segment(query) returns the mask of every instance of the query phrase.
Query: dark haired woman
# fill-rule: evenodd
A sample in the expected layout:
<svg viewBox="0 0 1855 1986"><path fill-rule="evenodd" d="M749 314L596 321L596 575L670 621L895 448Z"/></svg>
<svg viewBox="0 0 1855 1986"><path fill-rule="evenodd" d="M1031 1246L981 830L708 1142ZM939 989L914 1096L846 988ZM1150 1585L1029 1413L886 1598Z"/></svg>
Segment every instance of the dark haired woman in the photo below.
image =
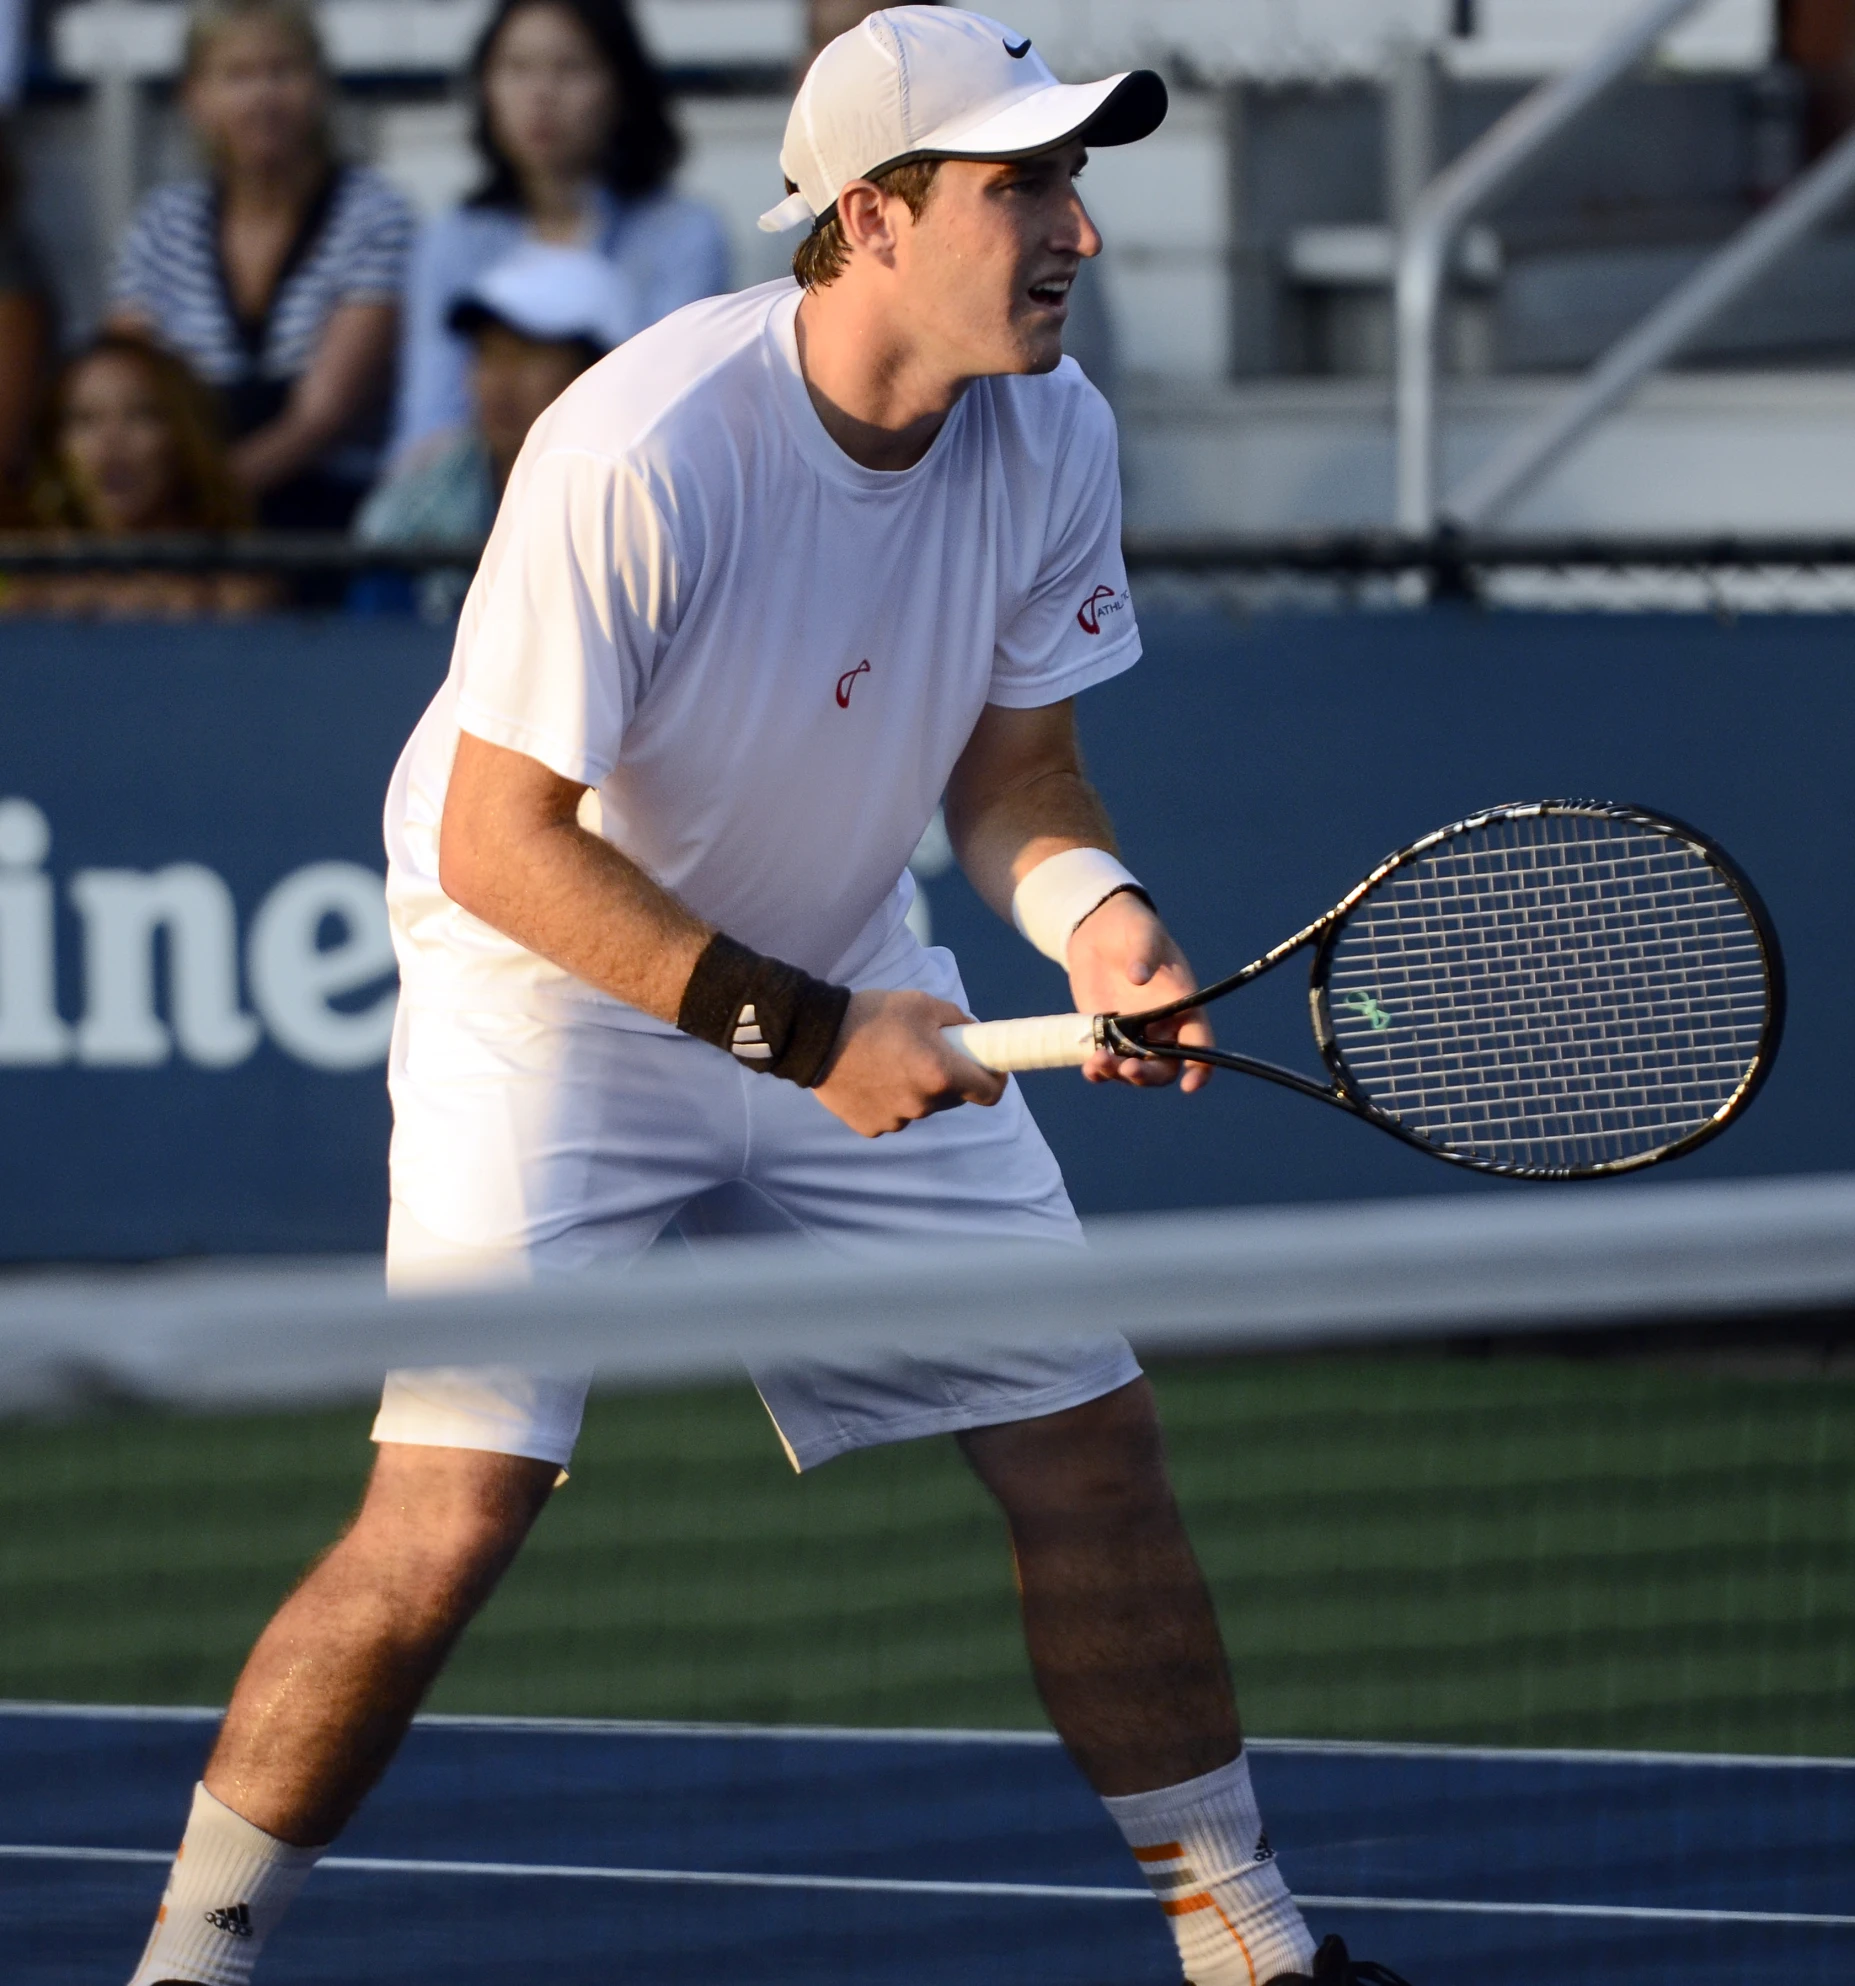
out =
<svg viewBox="0 0 1855 1986"><path fill-rule="evenodd" d="M330 92L322 51L307 0L198 0L188 30L181 100L210 164L209 175L159 187L144 200L123 244L111 289L111 328L142 334L182 356L219 396L236 476L255 500L261 523L280 528L343 528L373 477L387 409L401 285L414 222L409 207L378 173L337 162L329 138Z"/></svg>
<svg viewBox="0 0 1855 1986"><path fill-rule="evenodd" d="M710 209L666 190L682 150L658 75L644 50L623 0L501 0L472 61L478 99L477 143L488 172L476 195L429 226L416 249L408 297L394 453L469 419L467 346L449 327L450 311L478 277L527 240L585 247L619 264L639 300L645 324L728 286L728 257L722 226Z"/></svg>
<svg viewBox="0 0 1855 1986"><path fill-rule="evenodd" d="M133 336L105 332L64 363L48 395L38 469L28 499L32 523L60 534L221 533L250 524L250 506L229 465L212 398L178 358ZM255 612L275 603L275 587L255 575L132 571L25 577L7 582L0 604L4 612L148 618Z"/></svg>

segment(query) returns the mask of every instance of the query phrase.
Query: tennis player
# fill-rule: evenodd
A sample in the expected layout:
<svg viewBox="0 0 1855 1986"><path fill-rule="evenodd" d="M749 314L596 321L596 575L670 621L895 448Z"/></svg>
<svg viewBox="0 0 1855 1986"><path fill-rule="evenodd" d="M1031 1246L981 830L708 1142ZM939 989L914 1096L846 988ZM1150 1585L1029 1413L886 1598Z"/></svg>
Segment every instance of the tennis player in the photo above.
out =
<svg viewBox="0 0 1855 1986"><path fill-rule="evenodd" d="M909 934L907 861L943 793L952 842L978 892L1067 970L1079 1010L1127 1010L1189 992L1193 976L1128 869L1077 757L1072 698L1133 665L1140 650L1120 553L1116 437L1107 406L1061 350L1069 285L1101 243L1075 188L1087 147L1139 140L1163 119L1165 87L1148 71L1064 87L1021 33L969 12L910 5L876 13L823 50L797 95L781 158L792 192L762 225L809 228L789 281L691 305L634 339L572 386L530 432L463 613L450 676L408 744L388 797L389 893L404 986L389 1075L395 1109L388 1267L395 1284L552 1274L633 1257L678 1216L691 1232L787 1231L845 1248L879 1237L1079 1237L1058 1170L1015 1087L951 1050L940 1030L968 1016L954 959ZM1277 1868L1252 1791L1215 1619L1169 1488L1150 1390L1120 1338L1054 1349L762 1370L754 1376L796 1468L870 1445L951 1432L1009 1519L1036 1682L1059 1734L1125 1834L1199 1986L1384 1977L1329 1939L1318 1954ZM507 1367L392 1373L375 1430L379 1458L360 1513L264 1632L235 1690L135 1981L241 1985L292 1896L386 1765L457 1636L497 1582L572 1456L586 1381L527 1369L514 1342ZM1097 1054L1092 1080L1161 1084L1169 1069Z"/></svg>

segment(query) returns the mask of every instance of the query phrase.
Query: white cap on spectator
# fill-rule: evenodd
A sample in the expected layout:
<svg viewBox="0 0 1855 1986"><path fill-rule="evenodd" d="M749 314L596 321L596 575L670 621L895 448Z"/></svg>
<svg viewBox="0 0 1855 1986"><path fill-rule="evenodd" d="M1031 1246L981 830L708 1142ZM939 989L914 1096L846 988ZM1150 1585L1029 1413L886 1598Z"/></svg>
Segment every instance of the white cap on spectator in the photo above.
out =
<svg viewBox="0 0 1855 1986"><path fill-rule="evenodd" d="M1099 146L1131 142L1150 134L1166 116L1167 90L1158 74L1140 69L1079 86L1059 83L1026 36L983 15L951 8L912 4L877 11L823 48L800 85L789 119L779 164L798 191L760 217L759 228L773 234L828 216L845 184L901 163L936 157L1000 160L1029 156L1075 137Z"/></svg>
<svg viewBox="0 0 1855 1986"><path fill-rule="evenodd" d="M643 328L644 318L632 283L613 262L587 249L528 242L478 276L449 313L450 329L468 333L490 319L525 337L542 342L582 342L603 351L610 350Z"/></svg>

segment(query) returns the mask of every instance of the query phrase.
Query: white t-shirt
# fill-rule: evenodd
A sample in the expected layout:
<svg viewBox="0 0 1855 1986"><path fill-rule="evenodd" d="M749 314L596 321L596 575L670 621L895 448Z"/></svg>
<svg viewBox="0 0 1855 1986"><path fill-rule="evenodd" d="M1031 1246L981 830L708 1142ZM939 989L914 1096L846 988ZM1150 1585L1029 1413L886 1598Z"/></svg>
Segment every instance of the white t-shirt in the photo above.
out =
<svg viewBox="0 0 1855 1986"><path fill-rule="evenodd" d="M1031 708L1062 700L1131 666L1140 650L1122 562L1115 428L1109 408L1071 361L1046 376L982 379L966 391L923 460L906 472L871 472L848 459L822 428L802 381L794 326L801 291L784 281L682 308L585 373L535 425L519 458L461 618L449 677L402 753L387 803L388 895L404 986L413 1002L662 1026L545 962L452 903L437 885L438 825L459 729L527 755L596 791L581 817L721 931L823 977L853 985L898 929L913 893L906 866L986 703Z"/></svg>

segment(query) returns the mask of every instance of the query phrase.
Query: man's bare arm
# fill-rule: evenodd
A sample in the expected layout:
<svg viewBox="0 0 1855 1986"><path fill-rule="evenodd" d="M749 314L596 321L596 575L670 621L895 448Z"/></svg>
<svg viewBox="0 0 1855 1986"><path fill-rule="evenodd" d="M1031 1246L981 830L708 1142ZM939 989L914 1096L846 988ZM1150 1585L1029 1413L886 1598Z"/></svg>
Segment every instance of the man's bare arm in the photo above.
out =
<svg viewBox="0 0 1855 1986"><path fill-rule="evenodd" d="M507 936L630 1006L675 1024L691 974L716 933L617 849L579 825L578 808L586 790L526 756L466 734L460 735L440 829L440 885L453 901ZM875 1136L965 1101L993 1104L1003 1092L1004 1081L946 1047L939 1030L968 1017L926 993L866 991L853 994L825 1074L812 1091L826 1107L861 1135Z"/></svg>
<svg viewBox="0 0 1855 1986"><path fill-rule="evenodd" d="M713 934L709 927L614 846L579 825L578 808L587 789L525 755L462 733L452 770L440 834L439 881L447 896L481 920L589 984L636 1008L674 1024L689 976Z"/></svg>
<svg viewBox="0 0 1855 1986"><path fill-rule="evenodd" d="M945 805L948 832L961 866L978 893L1003 919L1010 920L1015 886L1036 864L1070 847L1095 847L1114 852L1116 844L1107 811L1083 772L1072 701L1030 710L987 706L948 783Z"/></svg>
<svg viewBox="0 0 1855 1986"><path fill-rule="evenodd" d="M1008 920L1017 885L1040 863L1069 848L1115 849L1112 823L1083 769L1071 701L1029 710L987 706L948 784L945 803L948 834L963 869L983 899ZM1080 923L1070 940L1067 963L1078 1012L1124 1012L1157 1006L1191 991L1196 981L1186 960L1151 908L1136 894L1112 895ZM1114 1058L1100 1051L1083 1068L1090 1080L1123 1080L1143 1087L1169 1083L1175 1072L1173 1064ZM1172 1038L1209 1044L1211 1031L1199 1012L1165 1025ZM1196 1064L1186 1070L1183 1086L1189 1092L1209 1081L1210 1069Z"/></svg>

